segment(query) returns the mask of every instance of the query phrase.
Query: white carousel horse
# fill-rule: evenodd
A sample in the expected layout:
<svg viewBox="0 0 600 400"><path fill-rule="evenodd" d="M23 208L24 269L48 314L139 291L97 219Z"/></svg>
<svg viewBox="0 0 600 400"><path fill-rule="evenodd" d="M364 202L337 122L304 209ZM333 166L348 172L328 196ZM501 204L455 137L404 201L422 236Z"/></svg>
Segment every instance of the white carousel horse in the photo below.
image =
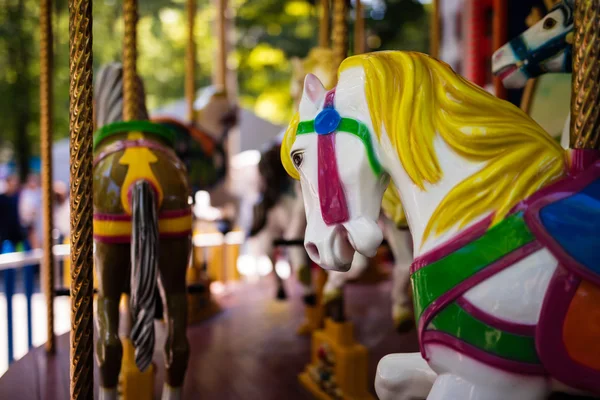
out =
<svg viewBox="0 0 600 400"><path fill-rule="evenodd" d="M306 226L304 207L300 186L288 177L280 162L278 143L263 153L259 167L262 180L262 200L254 206L253 224L247 242L248 252L256 257L265 254L273 258L274 249L272 243L274 239L282 238L290 240L302 237ZM411 301L408 295L409 277L409 268L412 261L412 251L410 247L410 235L408 229L404 228L405 220L398 197L394 195L393 189L386 192L384 205L385 213L381 218L394 258L392 297L392 315L395 327L402 333L414 326ZM348 272L328 271L323 293L324 303L335 316L343 319L343 303L335 304L342 298L344 284L361 276L369 266L369 259L357 252ZM304 301L308 307L315 305L315 289L310 277L310 269L305 250L296 246L291 246L287 250L291 266L304 288ZM302 333L308 333L308 328L317 326L315 310L307 309L307 322L298 331ZM275 272L278 282L278 298L285 298L282 279Z"/></svg>
<svg viewBox="0 0 600 400"><path fill-rule="evenodd" d="M316 76L307 75L299 111L289 126L281 146L282 162L290 175L301 181L307 216L305 246L311 259L328 270L347 271L355 251L372 257L384 237L377 224L382 197L390 176L398 189L412 234L415 259L411 276L421 353L386 356L379 364L375 387L381 399L468 399L473 400L542 399L553 390L600 395L600 347L598 341L597 305L600 300L600 267L595 249L600 241L597 227L600 222L600 163L597 150L566 151L521 110L458 76L445 64L424 54L407 52L380 52L350 57L341 64L337 89L326 91Z"/></svg>
<svg viewBox="0 0 600 400"><path fill-rule="evenodd" d="M572 72L572 48L574 0L563 0L555 5L544 18L532 26L527 30L497 50L492 57L492 73L501 79L505 87L514 89L523 88L529 79L548 73ZM560 140L563 148L568 148L569 142L570 112L564 126Z"/></svg>

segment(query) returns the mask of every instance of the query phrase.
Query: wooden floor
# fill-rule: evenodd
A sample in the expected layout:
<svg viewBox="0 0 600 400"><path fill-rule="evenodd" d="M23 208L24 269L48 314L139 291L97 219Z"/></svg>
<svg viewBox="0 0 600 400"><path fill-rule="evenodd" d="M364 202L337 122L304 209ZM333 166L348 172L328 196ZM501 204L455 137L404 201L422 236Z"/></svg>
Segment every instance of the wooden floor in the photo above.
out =
<svg viewBox="0 0 600 400"><path fill-rule="evenodd" d="M242 285L231 293L218 299L224 311L212 318L188 329L192 355L184 387L184 399L236 400L307 399L311 398L298 383L297 375L309 360L310 338L296 336L295 331L303 316L299 290L295 285L287 284L290 301L274 301L274 288L270 279L258 283ZM376 285L353 285L347 289L347 309L356 325L356 337L370 350L370 382L374 382L375 369L379 360L388 353L415 351L418 349L415 333L400 336L393 331L390 319L389 281ZM42 348L35 349L14 364L0 380L0 399L21 400L63 400L69 398L69 344L68 335L62 335L57 340L57 354L53 357L47 356ZM162 354L158 350L155 359L159 365L156 387L156 399L160 398L161 383L163 379ZM163 341L161 326L156 348L161 349Z"/></svg>

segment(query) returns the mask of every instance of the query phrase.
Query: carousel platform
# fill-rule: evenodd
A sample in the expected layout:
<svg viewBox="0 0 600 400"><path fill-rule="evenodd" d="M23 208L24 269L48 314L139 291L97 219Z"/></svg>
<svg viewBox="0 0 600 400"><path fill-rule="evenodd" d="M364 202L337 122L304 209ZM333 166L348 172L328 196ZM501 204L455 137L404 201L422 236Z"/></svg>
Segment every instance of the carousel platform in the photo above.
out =
<svg viewBox="0 0 600 400"><path fill-rule="evenodd" d="M255 283L240 284L235 290L217 299L225 310L210 319L189 328L188 335L191 347L191 354L184 390L184 399L239 400L311 399L310 394L298 383L298 375L309 361L310 338L296 336L296 329L303 319L300 290L293 284L286 282L289 297L287 301L275 301L275 289L271 278ZM393 329L389 315L390 305L389 295L390 281L373 285L348 285L346 310L356 325L356 338L369 349L369 380L372 394L376 395L372 386L378 361L388 353L418 351L417 340L414 332L399 336ZM69 398L69 338L67 334L57 337L57 354L49 357L41 346L34 349L12 365L0 379L0 399L29 400L63 400ZM157 347L154 359L158 367L156 383L155 398L159 400L164 374L162 348L164 337L162 325L157 323ZM552 400L576 398L564 396L553 396ZM360 301L367 298L368 302Z"/></svg>

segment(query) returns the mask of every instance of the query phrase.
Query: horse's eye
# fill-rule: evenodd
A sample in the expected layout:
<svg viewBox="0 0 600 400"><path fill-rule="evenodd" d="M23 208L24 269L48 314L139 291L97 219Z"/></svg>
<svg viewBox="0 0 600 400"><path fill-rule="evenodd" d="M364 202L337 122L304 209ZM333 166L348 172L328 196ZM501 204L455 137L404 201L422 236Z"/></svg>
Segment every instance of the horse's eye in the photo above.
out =
<svg viewBox="0 0 600 400"><path fill-rule="evenodd" d="M546 18L543 24L543 29L548 30L553 28L557 23L558 22L554 19L549 17L550 18Z"/></svg>
<svg viewBox="0 0 600 400"><path fill-rule="evenodd" d="M294 152L296 153L292 154L292 160L296 168L298 168L302 165L303 159L303 153L301 152Z"/></svg>

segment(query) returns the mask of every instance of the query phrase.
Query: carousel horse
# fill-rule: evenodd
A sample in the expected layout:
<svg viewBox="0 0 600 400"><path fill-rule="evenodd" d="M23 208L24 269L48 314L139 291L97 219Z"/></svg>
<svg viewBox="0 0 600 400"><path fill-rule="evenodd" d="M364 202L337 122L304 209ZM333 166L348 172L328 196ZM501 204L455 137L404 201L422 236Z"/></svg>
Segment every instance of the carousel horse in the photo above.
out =
<svg viewBox="0 0 600 400"><path fill-rule="evenodd" d="M408 294L410 285L409 274L409 268L412 261L412 250L410 250L410 235L400 200L392 183L385 192L382 206L383 214L380 219L383 224L385 234L392 251L394 259L392 297L393 301L392 314L395 328L401 333L410 329L414 324L414 318L411 301ZM303 90L303 85L306 75L310 73L318 77L326 88L334 87L337 77L337 72L335 68L335 58L332 48L317 47L310 50L305 59L292 58L292 70L291 94L297 110L301 101ZM368 258L358 253L353 261L351 269L345 274L332 271L328 271L328 278L324 290L324 299L333 303L332 311L338 314L343 310L343 306L340 302L344 283L361 275L369 265ZM302 202L301 197L297 200Z"/></svg>
<svg viewBox="0 0 600 400"><path fill-rule="evenodd" d="M187 317L186 274L191 248L192 215L188 201L189 189L186 168L173 151L174 135L170 129L148 120L142 83L138 79L138 119L134 121L123 121L123 72L120 63L104 65L98 76L95 89L96 119L98 129L94 136L94 161L93 184L95 264L98 286L96 325L98 330L96 357L99 367L101 399L116 399L123 350L119 334L119 303L123 293L130 294L131 326L130 337L135 349L135 363L142 372L151 365L155 346L154 319L158 291L162 300L167 333L165 345L166 379L162 399L181 399L181 390L189 356L189 346L186 335Z"/></svg>
<svg viewBox="0 0 600 400"><path fill-rule="evenodd" d="M410 269L421 354L389 354L379 363L375 386L380 399L542 399L553 390L600 395L600 349L597 305L600 300L600 267L596 250L600 241L600 158L597 150L565 150L522 110L460 77L446 64L421 53L392 51L349 57L340 65L338 87L328 92L313 74L306 77L300 109L290 123L281 146L282 161L288 173L301 182L307 217L305 246L311 259L326 269L346 271L356 251L373 257L383 237L377 222L382 198L390 176L399 192L412 234L415 259Z"/></svg>
<svg viewBox="0 0 600 400"><path fill-rule="evenodd" d="M227 153L225 144L231 129L237 122L237 108L230 103L224 91L216 90L213 86L204 89L195 113L194 123L186 124L176 119L164 116L153 117L152 121L168 127L175 132L175 141L174 148L177 155L184 163L188 171L192 195L199 190L211 190L224 181L227 174Z"/></svg>
<svg viewBox="0 0 600 400"><path fill-rule="evenodd" d="M572 72L572 53L574 0L562 0L553 7L544 18L532 26L527 30L498 49L492 56L492 73L501 80L505 87L514 89L523 88L529 79L538 77L546 73ZM564 126L560 140L563 148L567 148L569 144L570 112Z"/></svg>
<svg viewBox="0 0 600 400"><path fill-rule="evenodd" d="M261 178L261 199L253 207L253 223L248 236L248 246L253 255L266 254L273 258L273 240L279 238L294 239L302 236L306 226L306 220L300 185L291 180L282 165L280 157L280 144L278 141L262 153L258 167ZM409 330L413 325L412 303L408 295L409 287L409 268L412 261L412 251L409 246L410 236L399 199L394 190L387 190L384 195L383 208L386 212L380 217L394 257L392 298L393 302L392 315L396 327L401 333ZM349 272L327 271L327 278L323 291L324 313L340 323L345 319L342 297L343 288L346 283L361 276L369 266L369 259L356 252ZM306 311L306 322L297 330L302 334L308 333L311 327L319 326L317 311L313 309L316 301L314 288L311 278L310 267L305 250L297 247L290 247L287 251L292 269L297 276L303 288ZM277 298L286 298L282 279L274 271L277 281Z"/></svg>

